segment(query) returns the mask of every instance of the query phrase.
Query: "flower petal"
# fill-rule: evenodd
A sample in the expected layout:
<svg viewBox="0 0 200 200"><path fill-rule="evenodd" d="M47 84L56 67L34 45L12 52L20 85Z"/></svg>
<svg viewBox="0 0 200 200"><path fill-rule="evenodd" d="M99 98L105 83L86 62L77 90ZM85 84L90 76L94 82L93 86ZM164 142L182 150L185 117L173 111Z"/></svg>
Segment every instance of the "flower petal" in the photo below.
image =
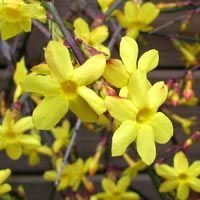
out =
<svg viewBox="0 0 200 200"><path fill-rule="evenodd" d="M12 129L14 125L14 121L12 117L12 113L11 110L8 109L6 112L6 113L3 119L2 125L4 129L8 130L12 130Z"/></svg>
<svg viewBox="0 0 200 200"><path fill-rule="evenodd" d="M157 166L156 167L155 169L157 174L162 177L166 179L175 179L177 176L176 172L173 167L169 166L166 164L162 164Z"/></svg>
<svg viewBox="0 0 200 200"><path fill-rule="evenodd" d="M82 39L85 43L89 43L90 36L90 32L89 27L85 20L84 20L81 18L77 18L74 22L73 24L75 29L74 30L75 36L78 38Z"/></svg>
<svg viewBox="0 0 200 200"><path fill-rule="evenodd" d="M149 107L155 110L156 112L158 108L163 104L167 97L168 92L168 88L167 87L164 83L163 81L158 81L160 82L156 82L148 91L148 97Z"/></svg>
<svg viewBox="0 0 200 200"><path fill-rule="evenodd" d="M52 97L48 97L44 98L41 102L35 109L33 112L33 122L36 128L45 130L50 129L56 125L67 112L68 110L69 105L68 101L59 96Z"/></svg>
<svg viewBox="0 0 200 200"><path fill-rule="evenodd" d="M94 122L98 120L98 116L97 114L85 100L79 96L77 96L77 97L69 101L69 106L70 110L78 116L82 121L87 122Z"/></svg>
<svg viewBox="0 0 200 200"><path fill-rule="evenodd" d="M148 165L153 164L151 163L155 160L156 154L156 149L154 140L154 136L152 127L148 125L144 124L142 124L139 128L139 134L138 132L136 143L137 151L143 161Z"/></svg>
<svg viewBox="0 0 200 200"><path fill-rule="evenodd" d="M27 70L25 66L25 63L24 56L17 64L15 72L13 78L16 84L20 84L19 83L23 78L25 78L26 74L27 74Z"/></svg>
<svg viewBox="0 0 200 200"><path fill-rule="evenodd" d="M122 193L126 193L126 191L131 182L131 180L129 176L124 176L121 178L120 179L117 184L118 190L119 191Z"/></svg>
<svg viewBox="0 0 200 200"><path fill-rule="evenodd" d="M35 126L33 124L32 117L30 116L26 117L24 117L19 120L15 123L14 128L13 127L14 132L18 133L22 133L27 130L31 129Z"/></svg>
<svg viewBox="0 0 200 200"><path fill-rule="evenodd" d="M21 137L20 135L19 141L20 143L27 147L36 147L41 145L40 141L39 141L34 137L31 135L22 135Z"/></svg>
<svg viewBox="0 0 200 200"><path fill-rule="evenodd" d="M124 12L127 19L127 20L132 22L136 20L137 18L137 16L139 12L139 8L137 4L131 1L130 1L126 2L126 3L124 7Z"/></svg>
<svg viewBox="0 0 200 200"><path fill-rule="evenodd" d="M21 86L24 91L33 92L38 93L44 96L49 96L56 95L58 90L58 85L56 81L49 76L38 75L36 76L28 76L24 79L21 82Z"/></svg>
<svg viewBox="0 0 200 200"><path fill-rule="evenodd" d="M54 182L55 181L57 176L57 172L53 170L48 170L50 171L45 171L44 176L43 174L44 179L50 181Z"/></svg>
<svg viewBox="0 0 200 200"><path fill-rule="evenodd" d="M95 46L97 46L104 42L107 39L108 35L109 35L107 26L103 25L100 26L91 31L90 43Z"/></svg>
<svg viewBox="0 0 200 200"><path fill-rule="evenodd" d="M1 125L0 126L0 134L3 134L6 130L4 129L6 128Z"/></svg>
<svg viewBox="0 0 200 200"><path fill-rule="evenodd" d="M148 103L148 99L147 92L149 88L148 87L148 81L144 72L137 70L132 75L130 78L128 88L129 92L128 94L133 101L134 101L136 105L140 108L146 107Z"/></svg>
<svg viewBox="0 0 200 200"><path fill-rule="evenodd" d="M20 143L13 143L9 145L6 147L6 152L9 158L14 159L12 160L16 160L20 158L22 154L22 147Z"/></svg>
<svg viewBox="0 0 200 200"><path fill-rule="evenodd" d="M197 192L200 192L200 179L198 178L191 178L188 180L189 184L189 185L192 189L193 190Z"/></svg>
<svg viewBox="0 0 200 200"><path fill-rule="evenodd" d="M116 189L116 185L115 184L111 179L107 178L103 178L102 182L102 186L103 188L106 192L111 193L115 191Z"/></svg>
<svg viewBox="0 0 200 200"><path fill-rule="evenodd" d="M98 54L88 59L84 64L79 67L78 67L74 70L74 74L72 80L76 82L77 84L81 86L85 86L90 84L94 82L95 81L100 78L100 77L103 73L106 65L106 60L104 55L102 54Z"/></svg>
<svg viewBox="0 0 200 200"><path fill-rule="evenodd" d="M177 153L176 153L174 157L174 167L178 174L179 173L185 173L187 170L189 166L189 164L187 158L183 152L181 151Z"/></svg>
<svg viewBox="0 0 200 200"><path fill-rule="evenodd" d="M22 31L19 25L15 23L9 23L5 21L1 20L0 25L1 36L3 40L6 40L13 37L19 33L22 32Z"/></svg>
<svg viewBox="0 0 200 200"><path fill-rule="evenodd" d="M158 15L159 13L159 9L157 8L156 7L153 3L149 2L145 3L141 6L140 12L138 16L138 20L141 21L147 25L151 23Z"/></svg>
<svg viewBox="0 0 200 200"><path fill-rule="evenodd" d="M4 194L12 190L12 189L11 185L10 185L6 183L1 185L0 186L0 195Z"/></svg>
<svg viewBox="0 0 200 200"><path fill-rule="evenodd" d="M138 46L136 42L133 38L127 36L123 36L121 41L120 44L120 55L123 62L127 71L127 72L131 74L132 72L136 70L136 65L138 54Z"/></svg>
<svg viewBox="0 0 200 200"><path fill-rule="evenodd" d="M68 49L62 43L55 41L50 41L48 44L47 48L45 50L45 58L47 63L49 67L53 77L59 82L64 82L70 78L72 76L73 72L73 67L71 59L69 53Z"/></svg>
<svg viewBox="0 0 200 200"><path fill-rule="evenodd" d="M120 196L122 198L120 199L134 200L140 200L140 197L137 193L133 192L129 192L125 191L127 192L125 193Z"/></svg>
<svg viewBox="0 0 200 200"><path fill-rule="evenodd" d="M119 156L123 154L126 150L129 145L134 141L136 137L138 132L138 128L135 122L131 120L126 120L128 121L124 121L120 126L114 133L113 137L112 138L112 156Z"/></svg>
<svg viewBox="0 0 200 200"><path fill-rule="evenodd" d="M32 22L30 18L28 19L26 19L20 22L19 25L22 31L23 30L25 32L31 32L31 26Z"/></svg>
<svg viewBox="0 0 200 200"><path fill-rule="evenodd" d="M121 122L125 121L126 120L134 120L136 119L136 115L138 111L138 110L135 106L133 102L128 99L120 97L111 96L107 96L105 99L105 105L111 115L116 119Z"/></svg>
<svg viewBox="0 0 200 200"><path fill-rule="evenodd" d="M171 180L167 180L163 182L160 186L159 191L162 192L168 192L173 190L177 188L178 183L177 179L173 179Z"/></svg>
<svg viewBox="0 0 200 200"><path fill-rule="evenodd" d="M143 54L142 55L139 60L138 63L138 68L139 70L143 70L147 73L152 70L158 65L159 59L158 51L153 49L151 50L150 50L146 52Z"/></svg>
<svg viewBox="0 0 200 200"><path fill-rule="evenodd" d="M187 184L185 183L179 183L178 187L177 188L177 195L176 195L178 199L182 200L186 200L188 198L190 191L190 190Z"/></svg>
<svg viewBox="0 0 200 200"><path fill-rule="evenodd" d="M118 88L120 88L128 84L129 75L124 66L121 60L115 59L111 59L107 61L105 70L104 71L103 76L106 80L108 82L114 86Z"/></svg>
<svg viewBox="0 0 200 200"><path fill-rule="evenodd" d="M1 169L0 172L0 186L11 174L11 170L8 168L4 169Z"/></svg>
<svg viewBox="0 0 200 200"><path fill-rule="evenodd" d="M42 63L40 64L39 64L31 68L31 71L37 73L35 74L49 75L50 75L50 71L48 65L43 63Z"/></svg>
<svg viewBox="0 0 200 200"><path fill-rule="evenodd" d="M155 142L157 142L161 144L163 144L169 141L173 134L173 127L172 123L167 116L166 116L162 113L161 112L157 112L153 117L151 123L151 125L153 129Z"/></svg>
<svg viewBox="0 0 200 200"><path fill-rule="evenodd" d="M24 4L21 10L23 14L24 13L27 13L29 17L30 16L32 18L36 19L42 22L45 22L47 17L46 16L46 10L41 5L37 4Z"/></svg>
<svg viewBox="0 0 200 200"><path fill-rule="evenodd" d="M83 86L78 88L78 93L91 107L95 112L99 115L106 111L105 105L104 104L104 100L97 95L94 91L87 87L86 87Z"/></svg>
<svg viewBox="0 0 200 200"><path fill-rule="evenodd" d="M189 168L187 172L190 176L195 177L199 176L200 174L200 161L198 160L196 160L196 162L195 160Z"/></svg>

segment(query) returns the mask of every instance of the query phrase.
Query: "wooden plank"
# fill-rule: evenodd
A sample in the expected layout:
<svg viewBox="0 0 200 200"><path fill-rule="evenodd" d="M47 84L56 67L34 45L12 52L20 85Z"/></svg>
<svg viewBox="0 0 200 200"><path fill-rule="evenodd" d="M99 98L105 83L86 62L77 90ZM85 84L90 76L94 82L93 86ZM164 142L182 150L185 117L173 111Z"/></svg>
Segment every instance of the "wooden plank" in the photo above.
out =
<svg viewBox="0 0 200 200"><path fill-rule="evenodd" d="M52 192L53 185L42 178L42 176L35 175L33 176L29 176L25 175L17 176L13 175L13 176L9 178L9 182L14 185L15 188L18 184L23 185L24 188L28 198L28 200L43 200L50 199ZM143 193L150 199L159 200L159 197L148 175L143 174L139 174L136 178L133 179L132 184L133 188L134 188ZM97 176L89 177L89 178L94 184L95 188L95 192L97 193L102 191L102 188L100 183L103 177L102 175L95 175ZM59 200L63 200L63 199L59 193L56 193L55 198L53 199Z"/></svg>

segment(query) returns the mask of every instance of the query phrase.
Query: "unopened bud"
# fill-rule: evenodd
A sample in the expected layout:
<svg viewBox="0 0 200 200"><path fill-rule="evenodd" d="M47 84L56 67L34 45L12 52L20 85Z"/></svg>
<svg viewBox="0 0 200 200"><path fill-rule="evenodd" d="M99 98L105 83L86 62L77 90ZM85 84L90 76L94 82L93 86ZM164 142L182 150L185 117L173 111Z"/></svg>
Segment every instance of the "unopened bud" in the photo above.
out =
<svg viewBox="0 0 200 200"><path fill-rule="evenodd" d="M183 94L186 100L189 101L194 95L194 93L192 89L190 88L185 88L183 92Z"/></svg>
<svg viewBox="0 0 200 200"><path fill-rule="evenodd" d="M82 179L83 183L86 188L90 193L94 193L95 189L93 184L89 179L84 176Z"/></svg>
<svg viewBox="0 0 200 200"><path fill-rule="evenodd" d="M98 169L100 157L101 157L101 152L99 151L97 152L96 153L90 165L89 170L89 175L92 176L95 174Z"/></svg>
<svg viewBox="0 0 200 200"><path fill-rule="evenodd" d="M182 147L182 150L185 150L190 147L193 143L192 139L190 138L186 140Z"/></svg>
<svg viewBox="0 0 200 200"><path fill-rule="evenodd" d="M171 99L172 100L172 104L175 108L179 103L179 99L180 99L178 94L176 93L174 93Z"/></svg>
<svg viewBox="0 0 200 200"><path fill-rule="evenodd" d="M104 99L106 96L116 96L116 92L112 87L102 84L100 94Z"/></svg>

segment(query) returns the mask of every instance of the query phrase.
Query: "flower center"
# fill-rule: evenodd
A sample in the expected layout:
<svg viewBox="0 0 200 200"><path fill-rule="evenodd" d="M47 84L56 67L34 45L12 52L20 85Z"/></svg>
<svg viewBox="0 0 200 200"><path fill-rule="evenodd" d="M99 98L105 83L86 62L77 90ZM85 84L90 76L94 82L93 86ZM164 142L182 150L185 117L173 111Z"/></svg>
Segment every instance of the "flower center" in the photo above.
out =
<svg viewBox="0 0 200 200"><path fill-rule="evenodd" d="M60 87L61 87L61 92L67 99L71 99L75 97L76 97L77 93L76 94L77 89L77 85L73 82L71 81L67 81L63 83L62 83Z"/></svg>
<svg viewBox="0 0 200 200"><path fill-rule="evenodd" d="M179 174L178 178L180 179L178 180L185 181L188 177L186 173L181 173L182 174Z"/></svg>
<svg viewBox="0 0 200 200"><path fill-rule="evenodd" d="M5 20L9 22L14 23L21 21L21 16L22 18L20 10L20 5L16 4L12 5L6 5L2 10L0 14L1 15L5 18Z"/></svg>
<svg viewBox="0 0 200 200"><path fill-rule="evenodd" d="M143 108L145 109L140 110L137 115L136 117L136 121L139 123L143 123L150 118L152 114L150 110L147 108Z"/></svg>

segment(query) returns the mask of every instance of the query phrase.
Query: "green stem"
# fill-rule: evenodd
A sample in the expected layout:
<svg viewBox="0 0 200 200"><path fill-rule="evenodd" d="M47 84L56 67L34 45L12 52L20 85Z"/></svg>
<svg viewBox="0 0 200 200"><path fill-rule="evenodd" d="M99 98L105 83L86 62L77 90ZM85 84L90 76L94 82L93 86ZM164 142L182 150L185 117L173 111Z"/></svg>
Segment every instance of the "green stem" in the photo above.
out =
<svg viewBox="0 0 200 200"><path fill-rule="evenodd" d="M150 166L148 168L147 166L147 171L149 176L150 176L151 179L153 184L154 184L155 187L157 192L158 192L159 195L161 200L167 200L166 195L160 192L159 193L159 188L160 182L158 178L154 172L153 168Z"/></svg>
<svg viewBox="0 0 200 200"><path fill-rule="evenodd" d="M181 11L187 11L196 9L200 8L200 5L185 5L187 6L183 6L174 8L170 8L164 9L159 12L163 13L169 13Z"/></svg>
<svg viewBox="0 0 200 200"><path fill-rule="evenodd" d="M104 19L111 14L113 10L117 8L118 6L123 0L117 0L116 2L112 4L110 8L104 13Z"/></svg>
<svg viewBox="0 0 200 200"><path fill-rule="evenodd" d="M60 29L62 32L68 43L77 59L78 59L79 63L82 64L86 61L85 60L84 56L83 56L81 51L76 43L75 39L73 37L69 31L67 29L59 15L57 11L57 10L54 5L50 2L43 1L43 6L49 10L58 26L60 27Z"/></svg>
<svg viewBox="0 0 200 200"><path fill-rule="evenodd" d="M200 39L195 38L187 36L179 35L180 34L174 35L169 34L162 32L151 32L153 33L149 32L151 33L146 33L153 36L156 36L166 38L174 38L185 41L198 42L200 42Z"/></svg>

